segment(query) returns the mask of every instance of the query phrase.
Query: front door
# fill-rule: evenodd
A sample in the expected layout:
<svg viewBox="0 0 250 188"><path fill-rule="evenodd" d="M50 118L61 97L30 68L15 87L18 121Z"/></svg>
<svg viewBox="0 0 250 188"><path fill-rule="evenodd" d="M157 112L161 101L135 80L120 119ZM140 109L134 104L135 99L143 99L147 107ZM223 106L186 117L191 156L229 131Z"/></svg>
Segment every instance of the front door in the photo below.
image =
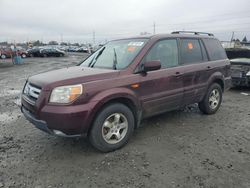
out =
<svg viewBox="0 0 250 188"><path fill-rule="evenodd" d="M178 47L176 39L167 39L156 42L144 58L142 62L158 60L161 62L161 69L159 70L147 72L145 75L141 75L140 80L140 87L139 91L140 100L142 103L143 113L143 117L148 117L156 114L175 109L179 108L182 102L183 96L183 82L181 74L181 67L179 67L178 54Z"/></svg>

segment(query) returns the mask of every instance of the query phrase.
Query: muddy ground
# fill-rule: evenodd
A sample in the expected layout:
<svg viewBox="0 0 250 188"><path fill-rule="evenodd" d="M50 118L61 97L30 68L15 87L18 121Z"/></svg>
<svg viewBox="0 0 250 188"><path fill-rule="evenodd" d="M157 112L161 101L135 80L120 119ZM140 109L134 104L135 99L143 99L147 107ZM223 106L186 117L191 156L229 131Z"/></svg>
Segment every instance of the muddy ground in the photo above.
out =
<svg viewBox="0 0 250 188"><path fill-rule="evenodd" d="M195 104L182 110L168 113L143 121L143 126L137 130L128 144L120 150L108 154L101 153L92 148L86 139L70 139L54 137L46 134L37 129L24 118L17 105L20 93L27 77L36 73L73 65L85 56L72 54L68 57L56 58L26 58L23 65L12 65L8 59L0 63L0 187L14 187L18 188L27 187L35 188L52 187L63 187L67 188L82 187L157 187L185 187L190 188L207 187L211 188L250 187L250 96L241 94L242 92L250 93L250 89L234 89L225 93L223 103L217 114L209 116L201 114Z"/></svg>

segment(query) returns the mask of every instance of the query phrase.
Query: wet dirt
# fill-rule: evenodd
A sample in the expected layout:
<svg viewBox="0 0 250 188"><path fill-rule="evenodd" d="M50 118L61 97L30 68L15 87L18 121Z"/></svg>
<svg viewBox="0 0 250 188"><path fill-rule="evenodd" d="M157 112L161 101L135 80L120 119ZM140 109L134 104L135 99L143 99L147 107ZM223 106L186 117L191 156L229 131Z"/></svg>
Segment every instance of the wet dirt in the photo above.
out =
<svg viewBox="0 0 250 188"><path fill-rule="evenodd" d="M219 111L214 115L209 116L201 114L196 105L191 105L182 110L167 113L142 121L142 127L136 130L129 143L123 148L117 151L109 153L101 153L92 148L86 139L70 139L54 137L40 131L27 121L21 113L18 106L20 93L27 77L40 72L76 65L78 61L86 57L86 55L71 54L67 57L57 58L26 58L23 65L12 65L8 60L0 61L0 188L5 187L20 188L29 187L33 188L54 187L63 187L68 188L83 187L179 187L194 188L198 187L221 188L239 187L250 188L250 97L241 93L250 93L250 89L243 88L231 90L225 93L222 105Z"/></svg>

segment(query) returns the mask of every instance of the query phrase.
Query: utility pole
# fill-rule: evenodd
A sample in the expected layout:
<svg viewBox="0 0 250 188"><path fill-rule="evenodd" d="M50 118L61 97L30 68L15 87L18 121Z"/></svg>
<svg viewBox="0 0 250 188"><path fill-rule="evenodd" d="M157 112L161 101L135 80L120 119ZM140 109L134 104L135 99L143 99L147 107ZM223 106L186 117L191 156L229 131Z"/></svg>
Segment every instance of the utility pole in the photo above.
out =
<svg viewBox="0 0 250 188"><path fill-rule="evenodd" d="M93 46L95 46L95 31L93 31Z"/></svg>
<svg viewBox="0 0 250 188"><path fill-rule="evenodd" d="M234 31L232 32L231 43L233 41L234 37Z"/></svg>
<svg viewBox="0 0 250 188"><path fill-rule="evenodd" d="M63 34L60 34L61 42L62 44L63 40Z"/></svg>
<svg viewBox="0 0 250 188"><path fill-rule="evenodd" d="M233 30L231 39L230 43L230 47L231 47L234 37L234 32ZM233 45L234 45L234 49L235 47L235 41Z"/></svg>
<svg viewBox="0 0 250 188"><path fill-rule="evenodd" d="M155 25L155 21L153 24L153 34L157 33L156 32L155 28L156 26Z"/></svg>

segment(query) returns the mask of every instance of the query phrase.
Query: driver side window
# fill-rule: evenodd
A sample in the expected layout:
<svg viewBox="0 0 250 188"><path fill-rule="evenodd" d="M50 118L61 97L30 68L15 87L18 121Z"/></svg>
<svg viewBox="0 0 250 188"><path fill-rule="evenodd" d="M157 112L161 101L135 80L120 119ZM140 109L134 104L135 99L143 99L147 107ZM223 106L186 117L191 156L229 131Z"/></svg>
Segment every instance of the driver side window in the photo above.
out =
<svg viewBox="0 0 250 188"><path fill-rule="evenodd" d="M165 39L167 40L162 40L158 42L151 48L149 52L146 56L145 61L150 61L159 60L161 63L161 67L162 69L167 68L174 67L178 66L178 51L177 40L175 39Z"/></svg>

